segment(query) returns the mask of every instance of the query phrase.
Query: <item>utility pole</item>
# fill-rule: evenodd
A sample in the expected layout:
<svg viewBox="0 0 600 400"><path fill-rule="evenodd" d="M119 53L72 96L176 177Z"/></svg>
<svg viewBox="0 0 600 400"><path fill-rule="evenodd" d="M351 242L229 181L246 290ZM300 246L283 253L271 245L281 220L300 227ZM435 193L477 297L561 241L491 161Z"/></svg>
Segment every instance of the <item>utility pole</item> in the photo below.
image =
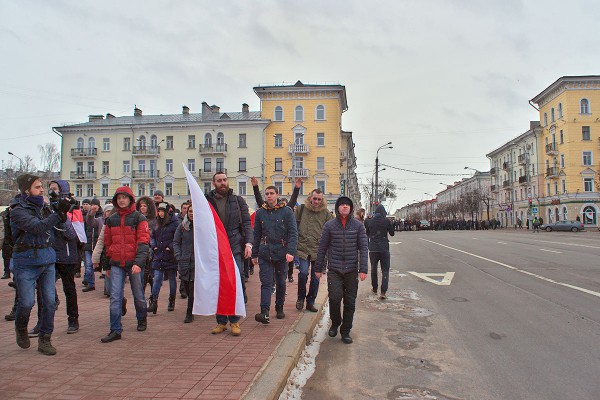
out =
<svg viewBox="0 0 600 400"><path fill-rule="evenodd" d="M380 150L385 148L387 149L391 149L394 147L390 145L393 143L391 141L383 145L378 148L376 153L375 168L375 186L374 199L371 206L371 210L373 211L373 205L374 203L379 201L379 192L378 194L379 186L378 177L379 167L378 154Z"/></svg>

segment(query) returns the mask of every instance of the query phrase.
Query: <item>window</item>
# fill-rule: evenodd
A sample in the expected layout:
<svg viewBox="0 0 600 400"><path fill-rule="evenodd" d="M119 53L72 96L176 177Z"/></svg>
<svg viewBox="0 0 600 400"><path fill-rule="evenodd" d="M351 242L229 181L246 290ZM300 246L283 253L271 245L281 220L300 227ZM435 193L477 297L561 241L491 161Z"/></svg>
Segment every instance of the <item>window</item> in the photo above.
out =
<svg viewBox="0 0 600 400"><path fill-rule="evenodd" d="M562 192L563 194L566 193L566 180L563 179L561 183L562 183Z"/></svg>
<svg viewBox="0 0 600 400"><path fill-rule="evenodd" d="M87 166L87 171L90 172L94 172L95 170L95 166L93 161L88 161Z"/></svg>
<svg viewBox="0 0 600 400"><path fill-rule="evenodd" d="M592 152L590 151L585 151L582 153L583 157L583 165L586 166L591 166L592 164Z"/></svg>
<svg viewBox="0 0 600 400"><path fill-rule="evenodd" d="M280 106L276 106L274 110L274 121L283 121L283 108Z"/></svg>
<svg viewBox="0 0 600 400"><path fill-rule="evenodd" d="M535 175L535 164L532 164L532 175Z"/></svg>
<svg viewBox="0 0 600 400"><path fill-rule="evenodd" d="M321 146L319 147L325 146L325 140L324 133L320 132L322 133L317 133L317 146Z"/></svg>
<svg viewBox="0 0 600 400"><path fill-rule="evenodd" d="M565 156L566 155L562 154L560 156L560 167L563 168L565 167Z"/></svg>
<svg viewBox="0 0 600 400"><path fill-rule="evenodd" d="M224 159L225 158L216 158L216 165L215 172L225 172Z"/></svg>
<svg viewBox="0 0 600 400"><path fill-rule="evenodd" d="M584 178L584 191L587 192L592 192L593 190L593 178Z"/></svg>
<svg viewBox="0 0 600 400"><path fill-rule="evenodd" d="M325 161L324 157L317 157L317 162L316 169L321 171L325 170Z"/></svg>
<svg viewBox="0 0 600 400"><path fill-rule="evenodd" d="M238 171L243 172L247 171L246 166L246 158L244 157L240 158L239 159L239 166Z"/></svg>
<svg viewBox="0 0 600 400"><path fill-rule="evenodd" d="M148 194L153 194L156 190L155 184L153 183L149 183L148 186Z"/></svg>
<svg viewBox="0 0 600 400"><path fill-rule="evenodd" d="M563 116L563 114L562 103L559 103L558 106L558 117L560 120Z"/></svg>
<svg viewBox="0 0 600 400"><path fill-rule="evenodd" d="M205 158L204 161L204 166L203 171L206 172L212 172L212 159L210 158Z"/></svg>
<svg viewBox="0 0 600 400"><path fill-rule="evenodd" d="M548 117L547 113L544 113L543 122L545 127L546 126L548 125Z"/></svg>
<svg viewBox="0 0 600 400"><path fill-rule="evenodd" d="M195 159L188 159L188 169L190 172L194 172L195 170Z"/></svg>
<svg viewBox="0 0 600 400"><path fill-rule="evenodd" d="M103 138L103 151L110 151L110 138Z"/></svg>
<svg viewBox="0 0 600 400"><path fill-rule="evenodd" d="M92 151L96 147L95 140L93 137L90 137L88 140L88 149Z"/></svg>
<svg viewBox="0 0 600 400"><path fill-rule="evenodd" d="M303 107L301 106L296 106L295 109L295 121L303 121L304 119L304 114Z"/></svg>
<svg viewBox="0 0 600 400"><path fill-rule="evenodd" d="M273 185L274 186L277 188L279 194L282 194L283 192L283 182L281 181L275 181Z"/></svg>
<svg viewBox="0 0 600 400"><path fill-rule="evenodd" d="M209 182L205 182L204 185L204 193L207 194L211 191L211 183Z"/></svg>
<svg viewBox="0 0 600 400"><path fill-rule="evenodd" d="M316 120L325 120L325 107L322 105L318 105L316 108Z"/></svg>
<svg viewBox="0 0 600 400"><path fill-rule="evenodd" d="M156 135L151 135L150 142L150 147L153 148L157 148L158 146L158 140Z"/></svg>
<svg viewBox="0 0 600 400"><path fill-rule="evenodd" d="M238 182L238 195L241 196L245 196L246 194L247 183L245 182Z"/></svg>
<svg viewBox="0 0 600 400"><path fill-rule="evenodd" d="M279 148L283 147L282 146L282 134L279 133L274 135L274 147Z"/></svg>
<svg viewBox="0 0 600 400"><path fill-rule="evenodd" d="M591 140L590 127L591 126L582 126L582 140L588 141Z"/></svg>
<svg viewBox="0 0 600 400"><path fill-rule="evenodd" d="M204 146L207 147L212 147L212 134L210 133L206 133L204 137Z"/></svg>
<svg viewBox="0 0 600 400"><path fill-rule="evenodd" d="M240 133L239 136L239 143L238 147L241 148L245 148L247 147L246 142L246 133Z"/></svg>
<svg viewBox="0 0 600 400"><path fill-rule="evenodd" d="M217 145L221 145L225 144L224 134L222 132L218 132L217 135Z"/></svg>
<svg viewBox="0 0 600 400"><path fill-rule="evenodd" d="M589 100L584 98L580 100L580 114L588 114L590 113L590 109Z"/></svg>
<svg viewBox="0 0 600 400"><path fill-rule="evenodd" d="M568 220L568 212L566 207L563 207L562 212L563 216L563 220L566 221Z"/></svg>
<svg viewBox="0 0 600 400"><path fill-rule="evenodd" d="M108 197L109 195L109 185L107 184L101 184L101 196L104 197Z"/></svg>
<svg viewBox="0 0 600 400"><path fill-rule="evenodd" d="M76 170L78 174L82 174L84 169L83 162L77 162L76 165Z"/></svg>
<svg viewBox="0 0 600 400"><path fill-rule="evenodd" d="M77 139L77 149L79 150L83 150L84 148L84 139L80 137L80 138Z"/></svg>
<svg viewBox="0 0 600 400"><path fill-rule="evenodd" d="M141 135L138 139L139 146L141 149L145 149L146 147L146 137L143 135Z"/></svg>
<svg viewBox="0 0 600 400"><path fill-rule="evenodd" d="M166 149L173 149L173 136L167 136L166 139Z"/></svg>
<svg viewBox="0 0 600 400"><path fill-rule="evenodd" d="M173 159L166 159L166 163L165 168L166 172L173 172Z"/></svg>
<svg viewBox="0 0 600 400"><path fill-rule="evenodd" d="M551 122L555 122L555 110L553 107L551 110Z"/></svg>
<svg viewBox="0 0 600 400"><path fill-rule="evenodd" d="M123 143L123 151L131 151L131 138L127 137L125 137Z"/></svg>
<svg viewBox="0 0 600 400"><path fill-rule="evenodd" d="M86 191L87 197L94 197L94 189L93 184L87 184L86 187Z"/></svg>
<svg viewBox="0 0 600 400"><path fill-rule="evenodd" d="M317 188L321 190L324 193L326 193L326 182L323 180L317 180L316 183Z"/></svg>
<svg viewBox="0 0 600 400"><path fill-rule="evenodd" d="M138 160L138 171L140 171L141 172L146 170L146 160Z"/></svg>
<svg viewBox="0 0 600 400"><path fill-rule="evenodd" d="M103 161L102 164L102 173L105 174L109 174L109 161Z"/></svg>
<svg viewBox="0 0 600 400"><path fill-rule="evenodd" d="M146 192L146 187L144 183L140 183L139 185L138 183L138 188L137 195L138 197L145 196Z"/></svg>
<svg viewBox="0 0 600 400"><path fill-rule="evenodd" d="M274 169L276 171L282 171L282 158L275 158L275 162Z"/></svg>
<svg viewBox="0 0 600 400"><path fill-rule="evenodd" d="M560 144L564 144L564 134L563 130L560 130L559 141L560 139Z"/></svg>
<svg viewBox="0 0 600 400"><path fill-rule="evenodd" d="M558 183L556 180L554 183L554 191L555 195L558 195L559 191L558 193Z"/></svg>
<svg viewBox="0 0 600 400"><path fill-rule="evenodd" d="M195 135L188 135L188 149L194 149L196 147L195 144Z"/></svg>
<svg viewBox="0 0 600 400"><path fill-rule="evenodd" d="M77 184L76 187L76 197L83 197L83 185L79 184Z"/></svg>
<svg viewBox="0 0 600 400"><path fill-rule="evenodd" d="M166 182L165 185L165 196L172 196L173 192L173 183L169 182Z"/></svg>
<svg viewBox="0 0 600 400"><path fill-rule="evenodd" d="M547 183L547 196L550 196L550 183Z"/></svg>

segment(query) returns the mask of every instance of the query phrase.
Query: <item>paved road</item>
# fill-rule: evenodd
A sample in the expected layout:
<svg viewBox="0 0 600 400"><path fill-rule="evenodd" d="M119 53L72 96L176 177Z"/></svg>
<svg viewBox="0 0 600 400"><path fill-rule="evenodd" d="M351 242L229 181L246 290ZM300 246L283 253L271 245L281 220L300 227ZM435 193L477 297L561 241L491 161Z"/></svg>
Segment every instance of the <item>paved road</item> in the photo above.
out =
<svg viewBox="0 0 600 400"><path fill-rule="evenodd" d="M537 400L600 399L600 245L599 232L533 234L528 231L504 231L402 232L391 240L392 268L388 300L379 300L370 290L369 278L360 285L352 345L344 345L339 338L326 340L321 346L315 373L304 389L303 399L383 399L533 399ZM409 273L455 273L449 285L436 285Z"/></svg>

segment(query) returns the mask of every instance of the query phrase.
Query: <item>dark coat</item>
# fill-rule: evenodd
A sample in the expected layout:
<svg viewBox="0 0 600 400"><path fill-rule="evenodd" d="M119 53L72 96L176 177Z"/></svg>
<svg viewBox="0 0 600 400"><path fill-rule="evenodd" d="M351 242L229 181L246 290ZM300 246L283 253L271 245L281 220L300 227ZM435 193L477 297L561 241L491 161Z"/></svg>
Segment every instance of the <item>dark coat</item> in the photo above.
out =
<svg viewBox="0 0 600 400"><path fill-rule="evenodd" d="M219 215L222 222L227 233L232 252L234 256L241 256L243 252L246 243L253 243L253 231L251 226L250 217L247 204L243 198L232 193L234 192L230 189L227 196L228 207L224 216ZM216 192L213 190L206 195L207 200L218 215L218 211L215 199Z"/></svg>
<svg viewBox="0 0 600 400"><path fill-rule="evenodd" d="M389 252L389 243L388 234L394 237L395 231L392 222L386 218L386 211L384 206L380 204L376 207L375 212L372 218L365 221L366 232L369 239L369 251L374 252Z"/></svg>
<svg viewBox="0 0 600 400"><path fill-rule="evenodd" d="M64 228L55 230L55 238L53 246L56 252L56 262L63 264L76 264L79 259L78 252L78 239L77 234L69 218L64 224ZM54 181L59 187L61 195L69 195L70 191L70 186L68 182L64 180L56 180Z"/></svg>
<svg viewBox="0 0 600 400"><path fill-rule="evenodd" d="M336 202L336 218L325 223L319 243L315 268L315 272L323 272L325 256L327 255L328 259L328 268L343 273L357 271L363 273L368 273L368 241L364 224L357 220L353 216L353 204L344 228L341 217L337 214L341 197Z"/></svg>
<svg viewBox="0 0 600 400"><path fill-rule="evenodd" d="M13 248L13 241L12 237L10 233L11 232L10 223L10 209L8 206L0 215L2 216L2 220L4 231L4 240L2 246L2 255L3 259L9 260L12 256Z"/></svg>
<svg viewBox="0 0 600 400"><path fill-rule="evenodd" d="M84 219L85 233L86 233L87 241L84 245L84 250L92 252L95 247L103 225L104 221L103 211L100 207L94 216L91 211L91 209Z"/></svg>
<svg viewBox="0 0 600 400"><path fill-rule="evenodd" d="M195 271L194 237L193 226L193 222L188 220L187 216L185 216L182 223L178 227L175 234L173 242L173 248L178 264L178 270L181 281L194 281Z"/></svg>
<svg viewBox="0 0 600 400"><path fill-rule="evenodd" d="M261 259L278 261L285 260L287 254L295 255L297 250L298 234L296 220L292 211L290 208L281 203L272 208L265 202L261 208L256 212L254 224L254 240L252 252L252 257Z"/></svg>
<svg viewBox="0 0 600 400"><path fill-rule="evenodd" d="M178 227L178 220L176 216L168 212L165 216L168 222L163 226L159 223L160 218L158 218L155 226L151 233L151 240L153 244L153 255L151 265L153 269L162 271L169 270L176 270L178 266L173 246L174 236Z"/></svg>

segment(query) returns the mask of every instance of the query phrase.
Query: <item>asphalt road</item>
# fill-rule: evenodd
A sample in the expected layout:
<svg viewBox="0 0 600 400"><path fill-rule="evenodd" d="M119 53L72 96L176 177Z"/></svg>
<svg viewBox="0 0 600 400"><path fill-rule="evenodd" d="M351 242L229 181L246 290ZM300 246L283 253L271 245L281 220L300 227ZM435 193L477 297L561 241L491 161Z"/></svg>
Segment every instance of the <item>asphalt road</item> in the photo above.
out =
<svg viewBox="0 0 600 400"><path fill-rule="evenodd" d="M534 234L529 231L492 231L402 232L391 238L392 267L387 300L381 300L371 292L370 277L360 284L351 345L344 345L339 337L326 339L316 360L316 371L304 388L302 399L423 399L434 400L457 399L525 399L530 400L600 399L600 232ZM455 274L429 277L434 281L451 280L448 285L438 285L408 272L420 273Z"/></svg>

